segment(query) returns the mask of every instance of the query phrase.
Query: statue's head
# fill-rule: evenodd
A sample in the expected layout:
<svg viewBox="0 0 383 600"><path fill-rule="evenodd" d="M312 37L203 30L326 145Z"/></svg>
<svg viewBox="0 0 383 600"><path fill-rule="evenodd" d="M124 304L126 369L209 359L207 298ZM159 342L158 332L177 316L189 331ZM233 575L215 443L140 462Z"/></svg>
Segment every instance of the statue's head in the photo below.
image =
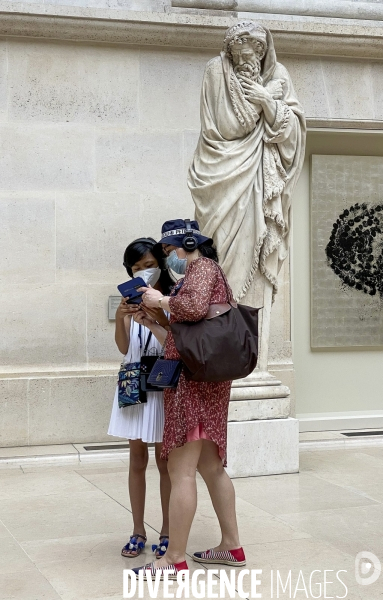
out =
<svg viewBox="0 0 383 600"><path fill-rule="evenodd" d="M237 76L245 75L251 79L258 80L260 76L261 66L261 62L267 51L267 37L266 30L260 25L250 21L243 21L228 29L225 36L223 46L223 50L232 63Z"/></svg>

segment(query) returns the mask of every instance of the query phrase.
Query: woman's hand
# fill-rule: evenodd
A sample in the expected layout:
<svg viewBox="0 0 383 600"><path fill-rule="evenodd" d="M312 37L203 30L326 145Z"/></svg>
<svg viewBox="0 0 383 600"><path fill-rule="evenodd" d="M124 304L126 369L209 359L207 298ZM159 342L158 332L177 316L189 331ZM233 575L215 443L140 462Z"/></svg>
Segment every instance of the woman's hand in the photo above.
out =
<svg viewBox="0 0 383 600"><path fill-rule="evenodd" d="M127 304L125 298L121 298L121 301L116 311L116 320L119 319L124 319L125 316L131 316L135 314L139 310L139 306L134 304Z"/></svg>
<svg viewBox="0 0 383 600"><path fill-rule="evenodd" d="M167 327L169 324L168 318L167 317L163 310L159 308L147 308L146 306L142 306L142 310L150 317L156 321L157 323L163 327Z"/></svg>
<svg viewBox="0 0 383 600"><path fill-rule="evenodd" d="M164 345L167 335L167 330L156 322L156 321L145 313L143 309L140 309L134 316L134 320L141 325L145 326L150 330L160 343L162 345Z"/></svg>
<svg viewBox="0 0 383 600"><path fill-rule="evenodd" d="M146 308L159 308L159 299L163 297L163 295L160 291L153 288L149 286L150 287L142 287L137 290L141 292L144 292L142 298L143 303Z"/></svg>
<svg viewBox="0 0 383 600"><path fill-rule="evenodd" d="M149 328L149 330L151 326L157 322L152 318L147 315L142 309L139 309L134 315L133 317L135 322L139 324Z"/></svg>

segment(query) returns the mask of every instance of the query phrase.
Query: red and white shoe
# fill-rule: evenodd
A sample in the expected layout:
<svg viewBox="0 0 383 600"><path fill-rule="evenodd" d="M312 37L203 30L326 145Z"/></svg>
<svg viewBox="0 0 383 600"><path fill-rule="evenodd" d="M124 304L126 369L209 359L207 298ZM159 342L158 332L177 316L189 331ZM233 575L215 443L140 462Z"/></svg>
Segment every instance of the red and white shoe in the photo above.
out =
<svg viewBox="0 0 383 600"><path fill-rule="evenodd" d="M193 560L197 562L203 563L222 564L232 566L245 566L246 560L244 552L242 547L240 548L228 551L217 551L214 549L210 549L206 551L200 552L195 552L192 556Z"/></svg>
<svg viewBox="0 0 383 600"><path fill-rule="evenodd" d="M167 567L155 567L155 563L153 562L137 568L132 569L138 577L139 571L145 571L149 570L151 572L147 575L145 572L145 577L149 576L153 579L155 579L157 571L161 572L160 580L164 580L164 572L166 571L168 574L168 580L177 580L178 573L184 571L189 571L188 566L186 561L183 562L166 566Z"/></svg>

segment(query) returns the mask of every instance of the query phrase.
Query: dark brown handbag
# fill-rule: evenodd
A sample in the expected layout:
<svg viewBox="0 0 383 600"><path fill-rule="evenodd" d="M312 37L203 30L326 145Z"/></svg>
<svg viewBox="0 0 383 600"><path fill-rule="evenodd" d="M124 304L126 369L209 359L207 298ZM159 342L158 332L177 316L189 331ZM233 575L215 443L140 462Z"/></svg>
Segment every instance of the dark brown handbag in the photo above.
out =
<svg viewBox="0 0 383 600"><path fill-rule="evenodd" d="M226 278L220 267L217 265L222 273L228 294L229 303L221 304L211 304L205 318L197 322L172 323L170 327L178 351L184 364L184 372L187 379L204 382L216 382L229 381L246 377L256 368L258 353L258 313L260 309L238 304L231 300Z"/></svg>

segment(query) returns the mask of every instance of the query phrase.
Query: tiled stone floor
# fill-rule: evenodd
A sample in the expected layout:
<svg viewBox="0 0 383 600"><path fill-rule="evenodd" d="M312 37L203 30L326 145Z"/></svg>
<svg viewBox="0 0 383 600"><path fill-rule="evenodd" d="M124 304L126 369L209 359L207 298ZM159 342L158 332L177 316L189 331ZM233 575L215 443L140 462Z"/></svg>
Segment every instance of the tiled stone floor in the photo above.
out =
<svg viewBox="0 0 383 600"><path fill-rule="evenodd" d="M120 549L126 542L131 531L131 518L127 487L127 460L117 459L109 462L71 464L31 465L0 469L0 600L122 600L122 570L152 560L151 544L157 541L160 524L160 513L157 472L153 463L148 467L148 492L146 514L148 541L146 552L136 559L130 560L120 557ZM241 539L247 555L247 569L262 569L260 590L264 599L278 598L275 586L273 597L270 588L270 574L273 569L275 583L279 569L283 583L291 570L292 592L279 590L279 598L320 598L341 597L350 600L383 600L383 573L374 584L367 586L357 584L355 577L355 555L361 551L371 551L383 562L383 446L377 447L301 451L299 473L234 480L237 496L237 508ZM203 482L199 480L199 503L188 546L188 553L214 546L218 541L218 526ZM327 593L323 590L324 570L328 570L327 575ZM311 593L309 586L310 573L320 570L313 575ZM345 586L337 580L335 573L344 570L339 576ZM189 560L189 567L196 568L196 564ZM294 595L295 586L301 590Z"/></svg>

